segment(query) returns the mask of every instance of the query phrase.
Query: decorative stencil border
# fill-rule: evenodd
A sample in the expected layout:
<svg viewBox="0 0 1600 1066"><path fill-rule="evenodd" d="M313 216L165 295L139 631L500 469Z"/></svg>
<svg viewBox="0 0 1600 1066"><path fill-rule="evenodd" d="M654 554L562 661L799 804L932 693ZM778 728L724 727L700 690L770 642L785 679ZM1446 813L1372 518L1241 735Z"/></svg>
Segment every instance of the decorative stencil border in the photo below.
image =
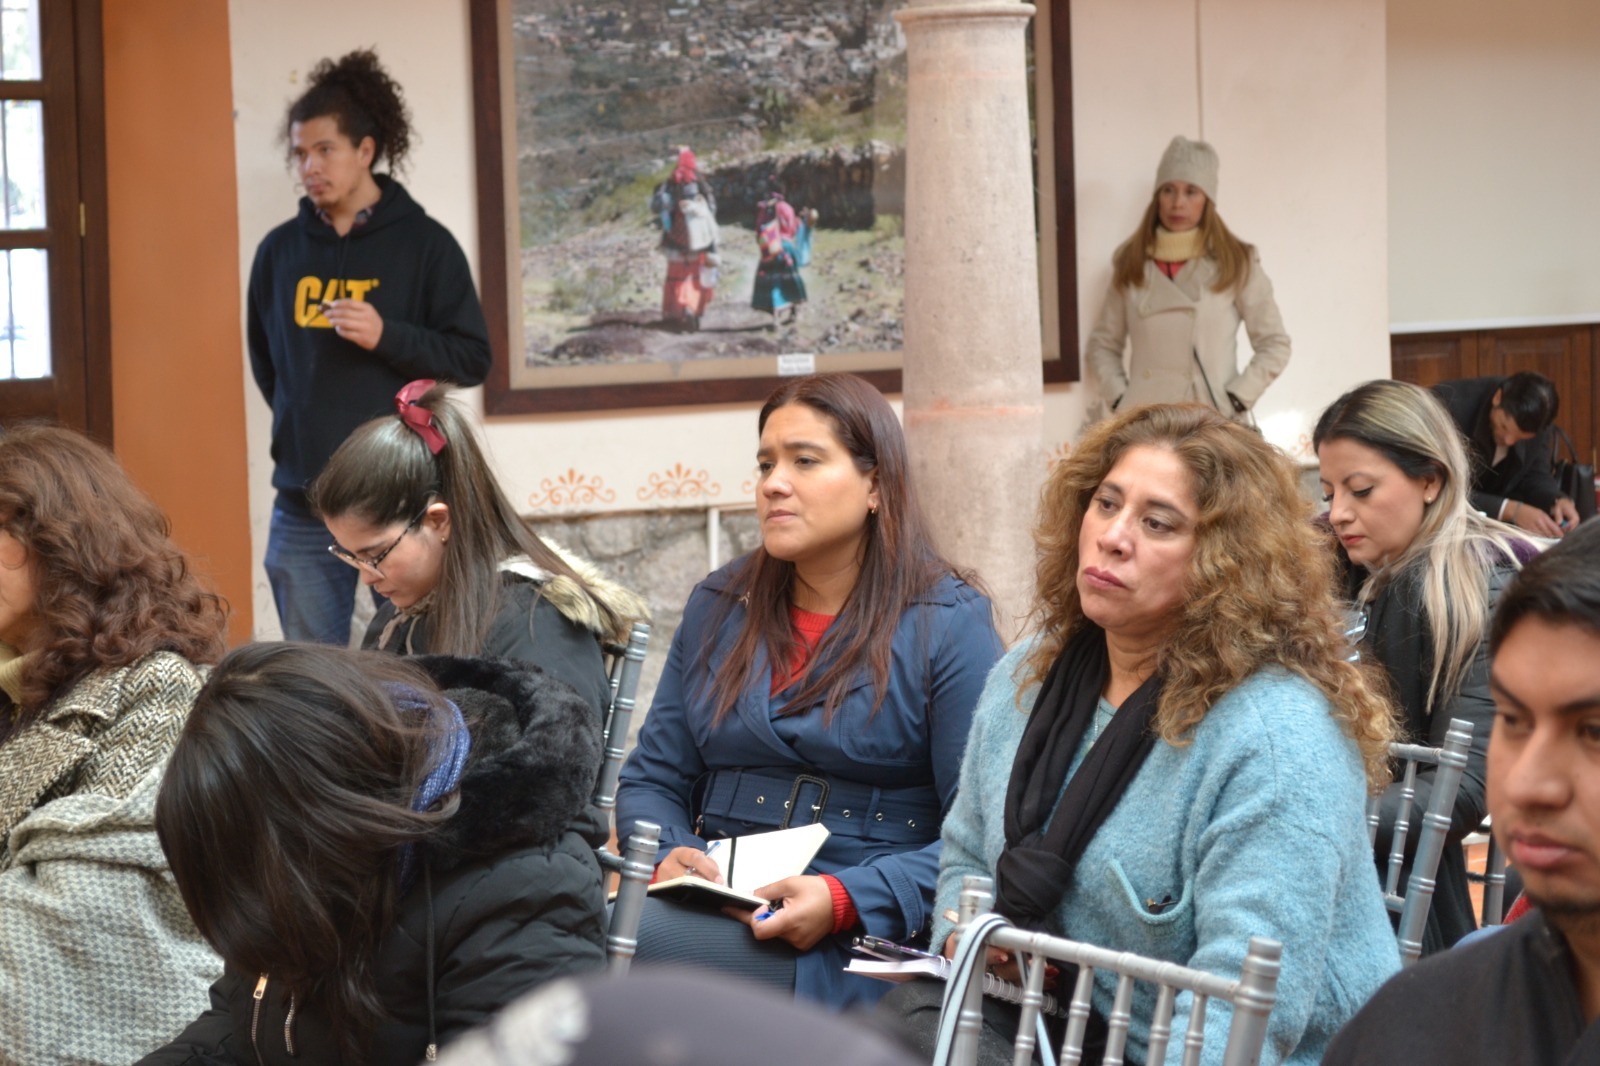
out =
<svg viewBox="0 0 1600 1066"><path fill-rule="evenodd" d="M528 496L528 505L537 511L581 507L613 503L616 498L616 491L605 487L602 477L578 473L575 469L570 468L567 472L554 479L546 478L541 480L539 490Z"/></svg>
<svg viewBox="0 0 1600 1066"><path fill-rule="evenodd" d="M707 470L676 462L671 467L647 474L645 484L638 486L629 494L610 487L604 476L571 468L557 477L541 479L537 490L527 495L525 505L535 515L603 513L631 509L630 500L667 509L718 506L747 507L755 495L757 481L748 478L741 484L737 494L730 492L724 502L724 486Z"/></svg>
<svg viewBox="0 0 1600 1066"><path fill-rule="evenodd" d="M648 485L639 488L636 493L638 500L645 501L709 499L720 496L722 489L721 485L711 480L708 471L703 469L696 471L679 462L664 472L648 474Z"/></svg>

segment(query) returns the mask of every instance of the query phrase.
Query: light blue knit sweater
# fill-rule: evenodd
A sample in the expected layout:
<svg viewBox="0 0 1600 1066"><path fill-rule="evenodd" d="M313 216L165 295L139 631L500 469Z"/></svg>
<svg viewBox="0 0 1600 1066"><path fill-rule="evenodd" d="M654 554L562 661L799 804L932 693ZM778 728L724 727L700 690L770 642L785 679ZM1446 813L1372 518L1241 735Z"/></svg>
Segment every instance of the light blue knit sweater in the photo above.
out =
<svg viewBox="0 0 1600 1066"><path fill-rule="evenodd" d="M1398 949L1381 897L1364 824L1365 780L1358 748L1332 718L1324 695L1302 679L1276 669L1260 672L1217 702L1182 748L1159 741L1120 802L1086 849L1047 931L1088 943L1164 959L1223 975L1238 974L1250 935L1273 937L1284 944L1282 972L1262 1063L1317 1063L1333 1034L1399 966ZM1016 677L1031 646L1025 642L995 665L979 701L962 769L960 792L944 825L933 943L941 946L954 924L941 916L956 907L964 874L992 874L1004 844L1003 811L1011 766L1038 688L1023 691L1019 709ZM1129 1052L1143 1062L1155 997L1150 985L1136 985ZM1225 1002L1207 1009L1205 1063L1220 1061L1232 1015ZM1168 1058L1178 1062L1188 1021L1189 996L1179 997ZM1095 1007L1104 1016L1110 1013L1115 978L1097 973ZM1153 900L1177 903L1152 910Z"/></svg>

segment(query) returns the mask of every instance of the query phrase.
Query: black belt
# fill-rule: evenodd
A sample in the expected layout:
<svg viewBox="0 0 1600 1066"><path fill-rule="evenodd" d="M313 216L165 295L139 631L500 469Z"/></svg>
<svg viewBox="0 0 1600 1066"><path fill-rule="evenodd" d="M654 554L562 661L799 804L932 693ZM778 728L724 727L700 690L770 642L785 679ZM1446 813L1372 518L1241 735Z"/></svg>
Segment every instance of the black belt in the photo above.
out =
<svg viewBox="0 0 1600 1066"><path fill-rule="evenodd" d="M701 814L782 828L821 821L833 833L889 843L926 843L939 836L941 807L931 786L885 789L817 774L758 768L714 771L709 774L701 803Z"/></svg>

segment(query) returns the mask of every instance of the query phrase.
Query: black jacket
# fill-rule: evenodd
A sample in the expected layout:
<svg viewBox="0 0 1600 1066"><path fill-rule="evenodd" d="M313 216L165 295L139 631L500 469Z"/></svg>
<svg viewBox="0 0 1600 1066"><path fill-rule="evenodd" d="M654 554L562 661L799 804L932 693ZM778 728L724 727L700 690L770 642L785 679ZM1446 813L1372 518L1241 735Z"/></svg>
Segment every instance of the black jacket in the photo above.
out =
<svg viewBox="0 0 1600 1066"><path fill-rule="evenodd" d="M537 667L569 685L602 717L609 697L609 682L599 639L593 631L566 615L543 592L545 585L507 572L502 578L498 608L481 650L484 656L510 659ZM402 619L380 647L382 634L397 612L392 602L385 602L377 611L362 641L362 648L390 651L405 655L428 653L431 649L428 615Z"/></svg>
<svg viewBox="0 0 1600 1066"><path fill-rule="evenodd" d="M462 250L447 230L425 213L400 184L383 175L374 175L383 193L369 220L342 237L320 219L310 200L302 198L298 216L272 230L258 246L249 282L247 333L252 372L272 412L273 486L300 494L322 469L334 450L363 422L394 410L394 394L411 379L434 378L471 386L485 380L491 360L485 319ZM370 352L336 335L320 312L319 303L343 294L372 303L384 321L378 347Z"/></svg>
<svg viewBox="0 0 1600 1066"><path fill-rule="evenodd" d="M1419 962L1390 979L1336 1036L1323 1059L1324 1066L1368 1066L1372 1064L1405 1064L1409 1066L1509 1066L1515 1064L1578 1066L1600 1062L1600 1022L1587 1022L1573 977L1575 962L1566 941L1537 910L1479 942Z"/></svg>
<svg viewBox="0 0 1600 1066"><path fill-rule="evenodd" d="M438 1041L443 1045L547 979L601 968L604 964L603 893L594 847L605 840L604 825L589 800L602 755L595 716L566 686L506 662L423 656L417 660L461 707L472 731L472 749L461 782L458 812L424 845L429 878L419 875L400 902L398 922L381 944L374 966L379 994L391 1016L377 1028L364 1061L385 1066L419 1062L429 1041L430 998ZM211 990L212 1007L166 1047L143 1059L142 1066L249 1064L300 1066L346 1063L327 1018L314 1000L298 1004L290 1021L286 994L268 978L259 1009L253 996L260 977L228 968ZM431 996L427 971L430 880L434 968Z"/></svg>
<svg viewBox="0 0 1600 1066"><path fill-rule="evenodd" d="M1547 513L1561 494L1552 472L1552 430L1548 427L1530 439L1513 445L1498 467L1491 466L1495 451L1490 415L1494 395L1506 379L1492 376L1441 382L1432 388L1466 439L1473 472L1472 505L1492 518L1499 518L1501 509L1507 499L1527 503Z"/></svg>
<svg viewBox="0 0 1600 1066"><path fill-rule="evenodd" d="M1486 813L1486 753L1495 710L1488 689L1489 660L1487 634L1463 680L1461 690L1453 700L1428 703L1427 694L1433 665L1431 630L1424 613L1420 573L1415 567L1392 578L1368 605L1366 632L1360 648L1386 669L1400 714L1400 740L1432 746L1442 746L1452 718L1461 718L1473 724L1472 746L1453 808L1450 828L1436 878L1436 889L1423 938L1425 954L1449 946L1477 927L1461 841L1480 825ZM1390 833L1399 811L1401 785L1397 779L1384 793L1375 853L1379 870L1384 870L1391 845ZM1408 853L1414 852L1432 789L1434 769L1419 768L1407 842ZM1486 575L1490 612L1514 574L1513 564L1506 562L1489 567ZM1364 568L1352 567L1349 590L1353 600L1367 574ZM1409 862L1402 876L1409 878Z"/></svg>

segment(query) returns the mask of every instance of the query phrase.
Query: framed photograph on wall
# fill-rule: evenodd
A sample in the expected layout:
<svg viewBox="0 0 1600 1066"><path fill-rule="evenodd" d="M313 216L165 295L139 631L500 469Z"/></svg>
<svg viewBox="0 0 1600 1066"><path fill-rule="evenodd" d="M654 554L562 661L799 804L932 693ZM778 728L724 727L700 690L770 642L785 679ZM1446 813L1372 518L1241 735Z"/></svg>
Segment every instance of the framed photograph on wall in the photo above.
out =
<svg viewBox="0 0 1600 1066"><path fill-rule="evenodd" d="M886 391L897 391L902 344L907 83L905 40L893 15L901 0L637 0L617 5L573 5L553 0L471 0L482 295L496 360L485 394L488 414L508 414L740 401L765 397L779 376L830 370L861 372ZM1057 222L1044 246L1054 252L1042 283L1047 303L1076 288L1071 263L1070 131L1053 119L1039 143L1066 144L1040 171L1051 179L1039 205ZM1045 380L1077 379L1075 298L1048 315L1062 344L1046 344ZM1048 33L1055 84L1067 85L1064 24ZM1053 91L1041 114L1071 116L1065 91Z"/></svg>

